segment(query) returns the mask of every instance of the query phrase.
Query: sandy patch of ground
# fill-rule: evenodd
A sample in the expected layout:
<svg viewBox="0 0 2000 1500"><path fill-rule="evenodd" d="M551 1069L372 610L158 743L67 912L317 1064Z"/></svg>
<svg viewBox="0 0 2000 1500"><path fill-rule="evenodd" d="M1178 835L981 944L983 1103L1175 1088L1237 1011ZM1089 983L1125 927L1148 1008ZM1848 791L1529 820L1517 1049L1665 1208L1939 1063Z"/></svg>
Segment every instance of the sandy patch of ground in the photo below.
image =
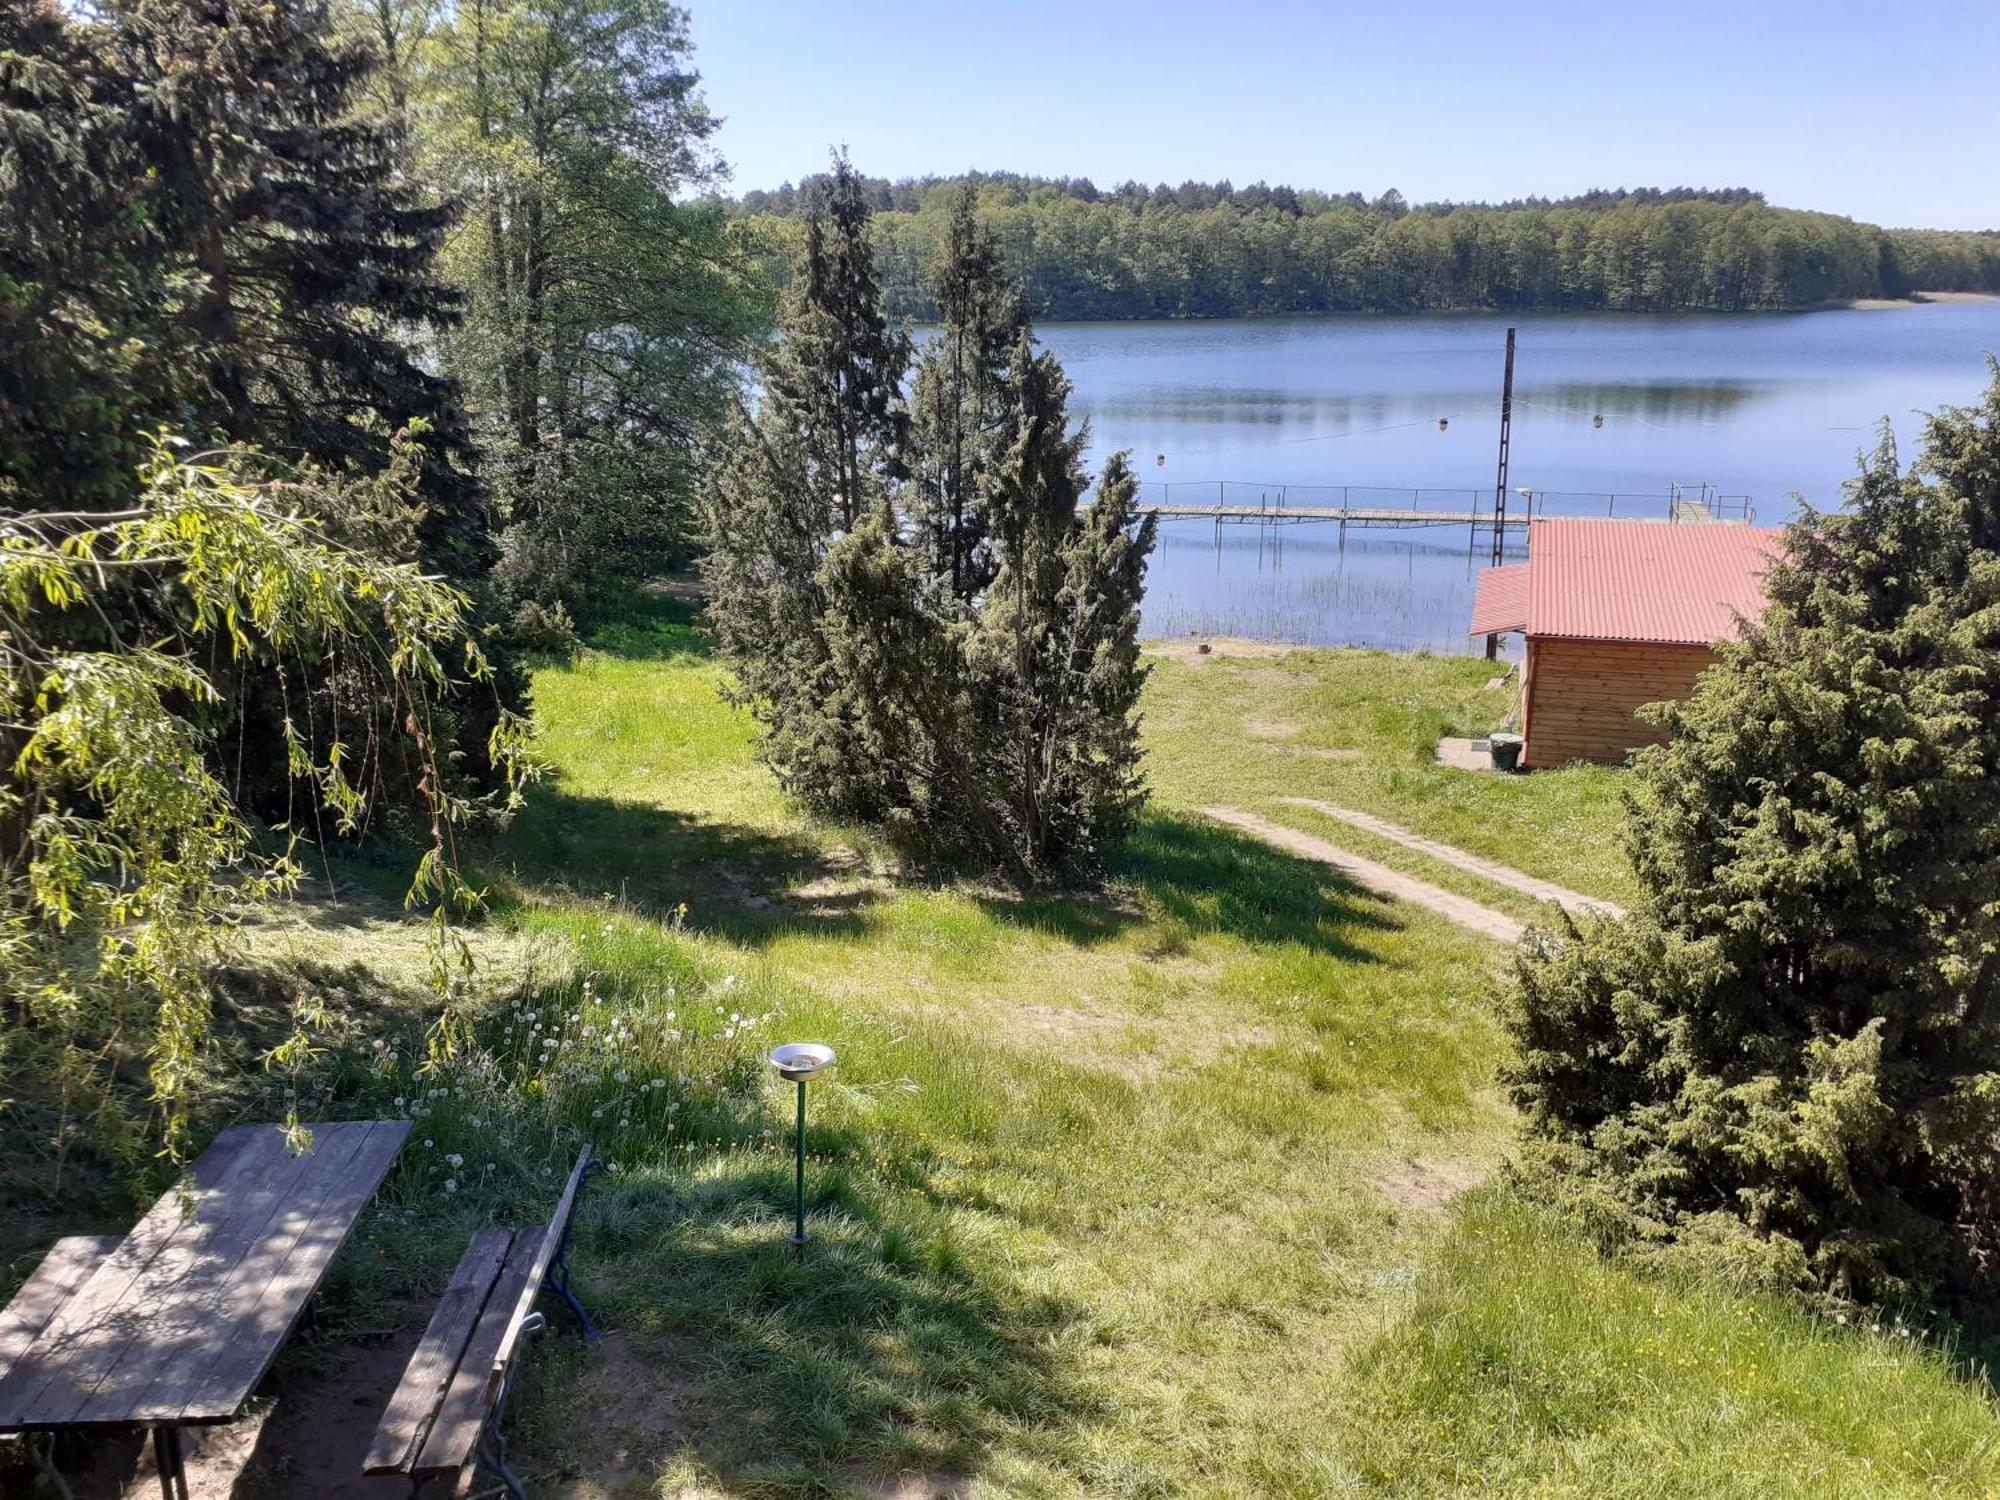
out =
<svg viewBox="0 0 2000 1500"><path fill-rule="evenodd" d="M1362 856L1333 843L1236 808L1211 806L1199 809L1204 815L1253 835L1278 848L1330 866L1354 882L1387 897L1417 905L1477 933L1510 945L1519 941L1525 925L1512 916Z"/></svg>
<svg viewBox="0 0 2000 1500"><path fill-rule="evenodd" d="M1837 300L1825 305L1833 309L1860 310L1889 310L1931 303L1974 303L2000 300L1992 293L1962 291L1917 291L1904 298L1858 298Z"/></svg>
<svg viewBox="0 0 2000 1500"><path fill-rule="evenodd" d="M699 1353L691 1340L682 1348L673 1340L635 1341L624 1332L609 1332L595 1345L591 1365L567 1400L576 1411L590 1413L591 1472L549 1490L564 1500L620 1500L653 1495L659 1467L671 1459L687 1428L682 1415L694 1383L660 1373L690 1366ZM691 1500L705 1491L685 1489L679 1493Z"/></svg>
<svg viewBox="0 0 2000 1500"><path fill-rule="evenodd" d="M1305 746L1292 746L1290 751L1300 757L1336 762L1351 763L1363 761L1366 757L1364 752L1358 749L1348 748Z"/></svg>
<svg viewBox="0 0 2000 1500"><path fill-rule="evenodd" d="M1402 1163L1375 1177L1375 1185L1383 1195L1399 1206L1420 1211L1436 1211L1458 1194L1480 1185L1491 1176L1491 1168L1479 1163L1418 1158Z"/></svg>
<svg viewBox="0 0 2000 1500"><path fill-rule="evenodd" d="M184 1451L190 1500L402 1500L410 1491L406 1479L364 1477L361 1470L377 1424L419 1338L422 1319L413 1315L409 1325L388 1341L349 1346L306 1360L280 1363L244 1417L229 1425L186 1429ZM160 1492L151 1444L119 1432L97 1440L87 1461L65 1471L78 1500L153 1500Z"/></svg>
<svg viewBox="0 0 2000 1500"><path fill-rule="evenodd" d="M684 602L699 603L704 598L701 580L699 574L689 571L651 580L642 585L642 592L651 595L669 598Z"/></svg>
<svg viewBox="0 0 2000 1500"><path fill-rule="evenodd" d="M966 1477L943 1473L901 1475L891 1479L877 1479L856 1475L851 1480L855 1494L865 1500L967 1500L971 1493L970 1482Z"/></svg>
<svg viewBox="0 0 2000 1500"><path fill-rule="evenodd" d="M1305 648L1295 644L1222 636L1209 637L1189 637L1149 641L1142 644L1144 654L1191 665L1200 665L1215 658L1264 658L1281 657Z"/></svg>
<svg viewBox="0 0 2000 1500"><path fill-rule="evenodd" d="M1256 738L1270 740L1281 740L1296 737L1301 731L1301 726L1291 721L1255 718L1244 721L1245 732Z"/></svg>

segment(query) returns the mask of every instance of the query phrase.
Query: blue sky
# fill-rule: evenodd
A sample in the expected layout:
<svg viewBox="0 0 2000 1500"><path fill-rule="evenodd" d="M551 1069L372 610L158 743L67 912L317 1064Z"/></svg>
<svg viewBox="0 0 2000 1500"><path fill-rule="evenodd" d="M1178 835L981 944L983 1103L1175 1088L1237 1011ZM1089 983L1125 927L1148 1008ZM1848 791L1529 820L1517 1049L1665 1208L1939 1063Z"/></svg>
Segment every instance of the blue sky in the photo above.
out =
<svg viewBox="0 0 2000 1500"><path fill-rule="evenodd" d="M1312 3L1295 0L1069 0L871 0L690 0L697 57L736 188L769 187L823 167L829 145L845 141L862 171L890 177L981 168L1147 181L1226 178L1375 193L1394 186L1414 200L1500 198L1623 185L1749 185L1782 205L1822 209L1889 224L2000 229L2000 0L1697 0L1669 5L1658 0Z"/></svg>

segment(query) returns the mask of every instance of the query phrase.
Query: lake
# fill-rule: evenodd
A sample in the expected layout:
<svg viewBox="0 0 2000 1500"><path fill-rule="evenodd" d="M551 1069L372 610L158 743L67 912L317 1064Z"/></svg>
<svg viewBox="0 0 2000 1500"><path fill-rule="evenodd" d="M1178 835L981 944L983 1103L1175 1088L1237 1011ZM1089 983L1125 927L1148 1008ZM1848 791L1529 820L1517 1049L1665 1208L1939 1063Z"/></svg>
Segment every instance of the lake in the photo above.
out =
<svg viewBox="0 0 2000 1500"><path fill-rule="evenodd" d="M1472 493L1491 506L1505 327L1518 327L1509 487L1534 490L1538 513L1665 515L1672 485L1750 498L1759 523L1780 524L1798 501L1832 507L1885 416L1910 458L1924 409L1974 399L1986 383L1985 351L2000 351L2000 301L1787 314L1721 315L1428 315L1043 325L1037 330L1075 382L1072 411L1091 420L1093 458L1128 447L1150 494L1198 495L1203 482L1233 481L1273 493L1281 486L1370 489L1370 503L1408 504L1411 489L1426 489L1423 506L1464 510ZM1456 528L1349 530L1343 542L1333 525L1260 526L1185 520L1163 523L1144 607L1147 634L1228 634L1311 643L1464 652L1475 571L1490 559L1491 539Z"/></svg>

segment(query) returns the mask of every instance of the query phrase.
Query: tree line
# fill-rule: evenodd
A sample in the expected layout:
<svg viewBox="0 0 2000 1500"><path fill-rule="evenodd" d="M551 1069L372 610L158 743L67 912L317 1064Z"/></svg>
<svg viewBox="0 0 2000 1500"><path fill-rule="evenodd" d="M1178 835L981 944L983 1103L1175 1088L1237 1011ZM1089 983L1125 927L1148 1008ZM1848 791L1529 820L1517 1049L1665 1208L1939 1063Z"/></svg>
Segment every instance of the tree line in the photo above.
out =
<svg viewBox="0 0 2000 1500"><path fill-rule="evenodd" d="M1481 309L1664 311L1789 309L1854 298L1901 297L1915 291L2000 291L2000 233L1886 229L1839 216L1774 207L1749 189L1648 189L1595 192L1571 199L1411 206L1393 191L1372 199L1253 184L1124 185L1102 193L1086 180L976 174L966 178L864 184L888 308L925 321L937 315L923 275L942 241L955 187L968 181L978 194L978 214L1037 316L1054 319L1213 317L1263 314ZM781 280L786 248L794 240L800 189L745 194L729 208L775 249L770 263Z"/></svg>

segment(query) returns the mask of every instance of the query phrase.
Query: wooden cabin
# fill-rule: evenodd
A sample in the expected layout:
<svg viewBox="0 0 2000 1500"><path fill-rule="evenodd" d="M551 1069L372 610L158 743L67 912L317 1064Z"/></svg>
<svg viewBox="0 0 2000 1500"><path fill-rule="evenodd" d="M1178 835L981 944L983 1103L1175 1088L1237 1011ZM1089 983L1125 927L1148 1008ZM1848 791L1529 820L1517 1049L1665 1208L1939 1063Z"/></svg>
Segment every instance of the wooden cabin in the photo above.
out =
<svg viewBox="0 0 2000 1500"><path fill-rule="evenodd" d="M1523 767L1551 767L1577 761L1618 763L1637 748L1664 739L1663 731L1635 717L1640 705L1685 697L1714 656L1713 643L1736 635L1741 620L1761 614L1764 600L1762 581L1782 532L1749 526L1600 519L1547 519L1529 526L1527 562L1489 569L1478 578L1471 633L1476 636L1519 633L1526 638L1519 707Z"/></svg>

